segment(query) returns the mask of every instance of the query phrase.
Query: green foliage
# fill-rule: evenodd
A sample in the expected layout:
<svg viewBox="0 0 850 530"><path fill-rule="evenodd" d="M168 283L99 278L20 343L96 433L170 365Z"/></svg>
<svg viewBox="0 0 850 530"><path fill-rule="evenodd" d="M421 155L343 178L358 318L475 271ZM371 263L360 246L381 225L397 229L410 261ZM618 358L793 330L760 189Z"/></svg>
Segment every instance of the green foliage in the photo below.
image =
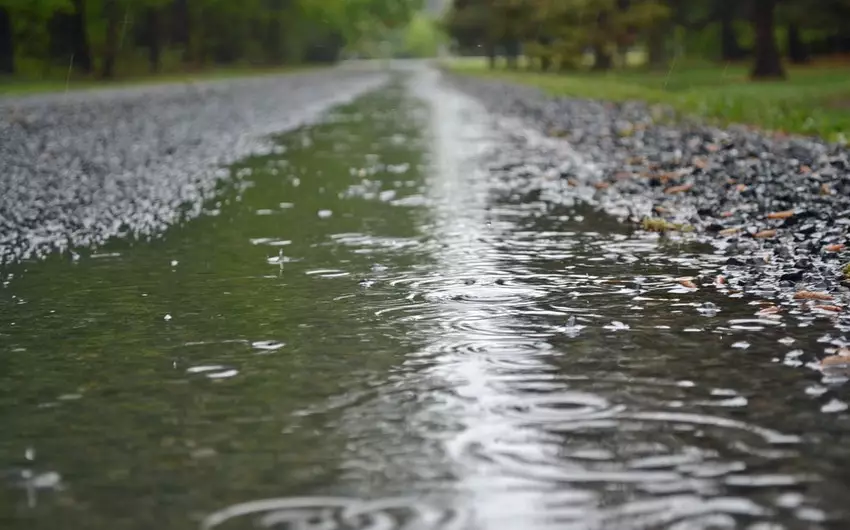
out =
<svg viewBox="0 0 850 530"><path fill-rule="evenodd" d="M634 70L608 74L574 73L567 75L488 71L483 61L464 60L449 66L460 73L489 77L533 85L555 95L615 101L639 100L671 107L681 114L723 124L735 123L753 125L766 130L820 136L830 141L846 143L850 132L850 80L842 70L831 67L811 67L791 68L788 81L749 83L746 68L741 66L692 66L681 64L664 73L656 74Z"/></svg>
<svg viewBox="0 0 850 530"><path fill-rule="evenodd" d="M344 47L365 39L373 38L388 29L405 28L421 7L421 0L224 0L0 0L0 7L5 8L13 23L13 53L18 74L28 77L66 77L70 58L75 55L75 65L79 68L80 56L90 56L96 69L107 77L113 74L107 63L113 61L119 76L136 75L145 69L170 72L219 65L274 65L333 61ZM63 50L60 58L54 50Z"/></svg>
<svg viewBox="0 0 850 530"><path fill-rule="evenodd" d="M404 48L407 54L416 57L432 57L436 56L440 45L443 41L443 37L435 21L423 14L417 14L411 20L405 30L404 39Z"/></svg>

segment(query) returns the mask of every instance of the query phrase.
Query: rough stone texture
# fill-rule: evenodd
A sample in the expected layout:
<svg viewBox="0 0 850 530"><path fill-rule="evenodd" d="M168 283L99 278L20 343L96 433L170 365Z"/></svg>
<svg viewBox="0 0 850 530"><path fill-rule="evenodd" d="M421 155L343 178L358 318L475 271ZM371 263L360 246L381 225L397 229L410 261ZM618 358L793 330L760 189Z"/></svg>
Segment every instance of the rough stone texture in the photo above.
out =
<svg viewBox="0 0 850 530"><path fill-rule="evenodd" d="M204 200L211 197L219 180L230 176L226 165L251 154L258 154L276 148L266 137L316 119L326 109L378 86L387 76L378 72L339 68L318 72L211 82L164 85L0 99L0 264L41 257L48 253L101 244L112 236L150 237L172 223L201 214Z"/></svg>
<svg viewBox="0 0 850 530"><path fill-rule="evenodd" d="M850 300L842 269L850 260L850 158L845 148L806 138L769 135L743 127L720 129L692 123L673 123L671 111L635 102L621 104L546 96L534 88L452 75L453 84L481 99L491 110L519 117L549 135L567 140L593 171L577 171L575 164L563 166L549 161L549 170L557 168L569 187L593 189L592 202L623 220L645 228L657 228L669 221L693 232L683 236L714 245L716 254L725 257L724 278L730 289L776 294L789 300L798 290L829 291L837 297L831 304ZM718 279L706 277L699 282L714 282ZM675 231L669 237L681 237Z"/></svg>

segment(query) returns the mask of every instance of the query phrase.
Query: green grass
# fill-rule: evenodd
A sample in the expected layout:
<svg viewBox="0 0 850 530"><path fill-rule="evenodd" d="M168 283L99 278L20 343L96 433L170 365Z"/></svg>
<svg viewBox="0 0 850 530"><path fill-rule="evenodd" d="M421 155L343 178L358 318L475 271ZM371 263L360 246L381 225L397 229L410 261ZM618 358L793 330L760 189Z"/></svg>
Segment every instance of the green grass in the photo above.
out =
<svg viewBox="0 0 850 530"><path fill-rule="evenodd" d="M445 66L459 73L532 85L554 95L613 101L641 100L653 104L667 104L680 114L719 124L746 124L770 131L819 136L828 140L845 143L850 135L850 76L845 65L822 65L789 69L789 78L784 81L753 82L748 79L746 66L737 65L721 66L715 65L673 64L667 73L654 73L633 69L601 74L586 72L562 74L539 73L527 71L488 70L485 60L465 58L450 61Z"/></svg>
<svg viewBox="0 0 850 530"><path fill-rule="evenodd" d="M63 92L67 90L83 90L114 87L121 87L151 84L186 83L197 81L221 80L242 77L254 77L306 71L321 68L321 66L305 65L297 66L273 67L247 67L217 68L192 72L171 72L159 74L133 75L119 77L114 80L106 81L93 78L75 78L69 81L54 76L47 79L19 77L0 77L0 96L9 96L56 92Z"/></svg>

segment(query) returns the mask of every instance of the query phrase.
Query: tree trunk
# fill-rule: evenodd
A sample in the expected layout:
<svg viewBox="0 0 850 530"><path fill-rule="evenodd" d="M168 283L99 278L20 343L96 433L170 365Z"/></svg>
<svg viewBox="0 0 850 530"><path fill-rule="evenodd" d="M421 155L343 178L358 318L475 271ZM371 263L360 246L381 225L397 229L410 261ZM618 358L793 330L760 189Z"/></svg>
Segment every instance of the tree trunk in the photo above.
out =
<svg viewBox="0 0 850 530"><path fill-rule="evenodd" d="M790 23L787 28L787 44L789 57L792 62L796 64L800 64L808 62L809 58L809 53L806 45L802 40L800 35L799 26L795 23Z"/></svg>
<svg viewBox="0 0 850 530"><path fill-rule="evenodd" d="M12 22L10 13L7 8L0 7L0 74L13 74L15 70L14 57L14 46Z"/></svg>
<svg viewBox="0 0 850 530"><path fill-rule="evenodd" d="M104 44L104 53L101 76L105 79L113 79L115 72L115 67L118 43L119 25L120 23L118 9L117 0L104 0L103 8L106 25L106 32Z"/></svg>
<svg viewBox="0 0 850 530"><path fill-rule="evenodd" d="M596 46L594 49L594 62L592 70L597 71L607 71L611 69L613 65L613 58L611 54L601 46Z"/></svg>
<svg viewBox="0 0 850 530"><path fill-rule="evenodd" d="M281 29L282 21L279 13L274 12L269 15L266 39L266 51L269 62L274 65L281 64L283 60L282 32Z"/></svg>
<svg viewBox="0 0 850 530"><path fill-rule="evenodd" d="M85 74L90 74L93 70L93 65L87 32L86 17L86 7L85 0L72 0L72 4L74 8L73 13L69 14L67 20L67 37L69 42L67 44L60 41L56 43L62 49L71 50L72 56L73 66Z"/></svg>
<svg viewBox="0 0 850 530"><path fill-rule="evenodd" d="M174 0L172 7L173 8L174 30L172 37L174 42L182 46L182 60L184 64L189 64L193 62L192 38L192 19L189 7L189 0Z"/></svg>
<svg viewBox="0 0 850 530"><path fill-rule="evenodd" d="M721 59L724 61L736 61L742 59L745 54L739 42L736 30L734 26L735 18L734 12L729 9L722 9L720 13L720 30L721 52Z"/></svg>
<svg viewBox="0 0 850 530"><path fill-rule="evenodd" d="M752 23L755 35L755 59L751 73L752 78L757 79L784 78L785 74L774 33L775 27L774 15L775 15L776 0L753 0Z"/></svg>
<svg viewBox="0 0 850 530"><path fill-rule="evenodd" d="M149 67L151 73L158 73L161 68L162 35L161 28L161 14L158 8L152 7L147 9L146 18L146 42L148 50Z"/></svg>
<svg viewBox="0 0 850 530"><path fill-rule="evenodd" d="M650 69L654 71L665 71L668 67L667 40L667 32L670 25L664 24L653 28L648 39L648 64Z"/></svg>

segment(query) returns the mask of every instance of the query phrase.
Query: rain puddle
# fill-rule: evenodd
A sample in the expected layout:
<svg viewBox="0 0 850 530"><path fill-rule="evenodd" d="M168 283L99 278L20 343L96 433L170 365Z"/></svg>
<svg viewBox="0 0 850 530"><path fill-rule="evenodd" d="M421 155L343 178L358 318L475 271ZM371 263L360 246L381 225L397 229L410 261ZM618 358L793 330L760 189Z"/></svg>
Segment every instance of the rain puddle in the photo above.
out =
<svg viewBox="0 0 850 530"><path fill-rule="evenodd" d="M233 168L234 177L204 216L151 241L115 242L100 250L6 268L0 291L0 518L3 528L380 530L421 529L843 528L849 522L850 466L847 373L822 371L816 359L845 346L848 334L827 314L764 312L767 301L724 283L694 288L687 279L714 274L724 263L710 246L636 232L579 200L559 178L529 165L534 156L559 156L568 164L581 164L580 157L507 121L488 115L475 101L442 85L437 72L423 71L329 114L325 123L280 137L281 153L252 159Z"/></svg>

